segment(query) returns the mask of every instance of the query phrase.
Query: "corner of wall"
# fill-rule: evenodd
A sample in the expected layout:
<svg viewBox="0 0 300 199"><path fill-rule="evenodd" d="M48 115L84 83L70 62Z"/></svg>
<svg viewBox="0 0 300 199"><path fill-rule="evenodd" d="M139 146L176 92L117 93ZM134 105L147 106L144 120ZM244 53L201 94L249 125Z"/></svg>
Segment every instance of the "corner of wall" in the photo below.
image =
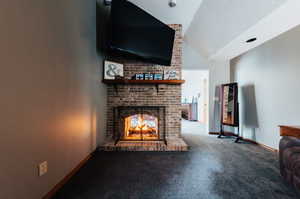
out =
<svg viewBox="0 0 300 199"><path fill-rule="evenodd" d="M228 60L212 60L211 62L210 60L209 75L209 131L212 132L218 132L219 130L219 113L218 106L219 102L217 97L218 93L217 87L221 85L221 84L228 83L230 80L230 61Z"/></svg>

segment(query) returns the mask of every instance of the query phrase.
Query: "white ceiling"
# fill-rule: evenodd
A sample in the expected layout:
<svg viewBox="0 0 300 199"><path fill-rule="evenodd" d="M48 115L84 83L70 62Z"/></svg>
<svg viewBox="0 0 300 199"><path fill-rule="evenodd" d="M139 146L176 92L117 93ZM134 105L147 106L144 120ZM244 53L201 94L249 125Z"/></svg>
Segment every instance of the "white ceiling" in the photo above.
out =
<svg viewBox="0 0 300 199"><path fill-rule="evenodd" d="M202 4L195 16L192 23L185 36L186 41L205 57L209 57L215 53L235 38L248 29L281 5L287 0L203 0Z"/></svg>
<svg viewBox="0 0 300 199"><path fill-rule="evenodd" d="M242 54L280 35L285 32L294 28L300 25L300 1L293 0L289 0L277 9L264 18L234 39L224 47L220 49L208 59L215 60L225 60L223 59L229 60ZM245 43L245 41L253 37L257 37L257 41L250 43Z"/></svg>
<svg viewBox="0 0 300 199"><path fill-rule="evenodd" d="M177 0L177 6L171 9L168 5L169 0L129 0L154 16L166 24L182 24L185 42L183 50L183 54L184 64L187 63L193 68L197 68L197 62L204 64L210 59L230 59L243 53L250 49L287 31L300 23L300 14L296 13L300 9L299 0ZM258 37L258 41L247 45L244 41L251 37ZM200 58L196 60L197 52ZM195 61L188 61L195 58Z"/></svg>
<svg viewBox="0 0 300 199"><path fill-rule="evenodd" d="M172 8L168 6L169 0L128 0L143 9L158 19L166 24L182 24L183 28L183 34L186 31L199 7L201 4L202 0L177 0L177 6Z"/></svg>
<svg viewBox="0 0 300 199"><path fill-rule="evenodd" d="M183 44L183 53L182 58L183 68L187 70L204 70L208 68L208 61L204 58L193 48L185 42Z"/></svg>

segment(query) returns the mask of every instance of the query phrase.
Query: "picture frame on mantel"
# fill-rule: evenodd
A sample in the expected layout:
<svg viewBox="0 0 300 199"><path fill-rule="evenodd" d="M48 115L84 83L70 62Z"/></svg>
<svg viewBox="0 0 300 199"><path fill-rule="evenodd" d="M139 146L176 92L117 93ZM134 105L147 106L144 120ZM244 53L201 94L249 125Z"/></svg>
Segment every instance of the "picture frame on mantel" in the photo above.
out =
<svg viewBox="0 0 300 199"><path fill-rule="evenodd" d="M164 70L164 80L179 80L179 72L176 70Z"/></svg>
<svg viewBox="0 0 300 199"><path fill-rule="evenodd" d="M155 73L153 79L156 80L163 80L163 74L161 73Z"/></svg>
<svg viewBox="0 0 300 199"><path fill-rule="evenodd" d="M117 78L124 78L124 66L123 64L111 61L105 60L104 63L104 69L103 74L104 72L103 78L106 80L115 80Z"/></svg>
<svg viewBox="0 0 300 199"><path fill-rule="evenodd" d="M144 80L153 80L154 76L154 74L152 73L145 73L144 76Z"/></svg>

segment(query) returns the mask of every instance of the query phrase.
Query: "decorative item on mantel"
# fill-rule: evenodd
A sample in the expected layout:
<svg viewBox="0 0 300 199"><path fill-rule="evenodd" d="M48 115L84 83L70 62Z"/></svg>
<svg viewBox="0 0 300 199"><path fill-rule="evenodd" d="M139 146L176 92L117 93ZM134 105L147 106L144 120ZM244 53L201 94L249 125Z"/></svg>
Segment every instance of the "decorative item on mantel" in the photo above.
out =
<svg viewBox="0 0 300 199"><path fill-rule="evenodd" d="M144 80L144 74L142 73L137 73L139 74L135 74L132 78L134 80Z"/></svg>
<svg viewBox="0 0 300 199"><path fill-rule="evenodd" d="M124 68L123 64L118 63L106 60L104 62L104 79L106 80L123 79L124 79Z"/></svg>
<svg viewBox="0 0 300 199"><path fill-rule="evenodd" d="M179 78L179 72L176 70L164 70L164 80L178 80Z"/></svg>
<svg viewBox="0 0 300 199"><path fill-rule="evenodd" d="M163 80L163 74L157 73L137 73L139 74L134 74L136 75L132 76L132 80Z"/></svg>
<svg viewBox="0 0 300 199"><path fill-rule="evenodd" d="M154 80L163 80L163 74L159 73L155 73L154 76Z"/></svg>
<svg viewBox="0 0 300 199"><path fill-rule="evenodd" d="M150 73L145 73L144 76L144 80L153 80L153 78L154 74Z"/></svg>

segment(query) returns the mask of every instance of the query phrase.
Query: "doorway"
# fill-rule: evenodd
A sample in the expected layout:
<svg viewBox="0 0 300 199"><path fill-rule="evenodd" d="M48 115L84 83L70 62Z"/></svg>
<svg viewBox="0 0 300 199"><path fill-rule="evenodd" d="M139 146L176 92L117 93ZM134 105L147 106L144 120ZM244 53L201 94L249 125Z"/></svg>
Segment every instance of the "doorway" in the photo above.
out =
<svg viewBox="0 0 300 199"><path fill-rule="evenodd" d="M197 126L197 132L188 132L193 134L208 133L208 103L209 93L208 95L209 89L209 70L183 70L182 75L186 82L182 87L182 119L183 131L191 126ZM195 128L190 128L193 129Z"/></svg>

